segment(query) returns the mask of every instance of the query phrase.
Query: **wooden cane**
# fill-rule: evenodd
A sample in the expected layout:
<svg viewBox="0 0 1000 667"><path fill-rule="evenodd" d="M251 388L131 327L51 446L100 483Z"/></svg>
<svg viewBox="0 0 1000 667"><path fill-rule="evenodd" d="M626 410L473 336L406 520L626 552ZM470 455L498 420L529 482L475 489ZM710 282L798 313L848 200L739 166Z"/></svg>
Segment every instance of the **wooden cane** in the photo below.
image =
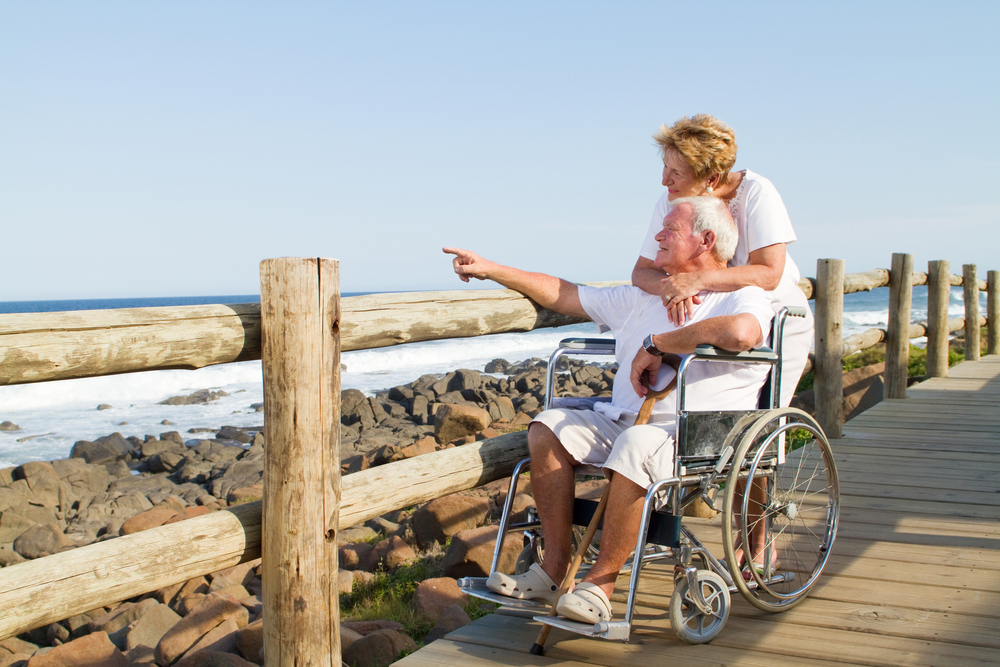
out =
<svg viewBox="0 0 1000 667"><path fill-rule="evenodd" d="M609 482L603 493L599 503L568 569L567 573L561 583L558 593L557 600L563 595L567 593L574 580L578 570L602 519L609 496L611 486ZM641 407L634 425L644 425L648 422L655 402L667 396L675 387L677 383L676 375L664 389L657 391L649 390ZM544 655L544 646L552 626L544 624L529 651L532 655ZM669 358L665 356L665 361L676 370L679 363L679 357ZM552 604L548 615L552 617L557 616L556 604ZM643 374L643 385L648 388L647 377Z"/></svg>

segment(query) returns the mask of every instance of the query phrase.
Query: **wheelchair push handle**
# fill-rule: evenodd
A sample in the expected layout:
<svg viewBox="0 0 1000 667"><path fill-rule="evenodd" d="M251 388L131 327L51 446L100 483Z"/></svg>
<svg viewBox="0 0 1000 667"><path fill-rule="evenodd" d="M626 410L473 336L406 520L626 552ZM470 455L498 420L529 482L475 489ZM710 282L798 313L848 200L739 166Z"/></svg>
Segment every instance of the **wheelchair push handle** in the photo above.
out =
<svg viewBox="0 0 1000 667"><path fill-rule="evenodd" d="M807 317L807 309L800 306L789 305L784 307L788 316L803 318Z"/></svg>

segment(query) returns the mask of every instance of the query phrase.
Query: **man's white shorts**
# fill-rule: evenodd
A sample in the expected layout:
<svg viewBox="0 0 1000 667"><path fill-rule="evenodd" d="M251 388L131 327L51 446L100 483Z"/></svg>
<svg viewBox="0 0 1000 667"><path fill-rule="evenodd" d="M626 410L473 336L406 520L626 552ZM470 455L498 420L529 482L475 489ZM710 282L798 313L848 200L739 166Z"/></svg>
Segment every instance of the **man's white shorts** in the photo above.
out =
<svg viewBox="0 0 1000 667"><path fill-rule="evenodd" d="M633 426L636 416L626 412L617 421L595 411L557 408L543 411L533 419L551 430L571 457L580 463L604 468L620 473L641 487L648 488L654 481L674 476L674 443L675 421L661 422L640 426Z"/></svg>

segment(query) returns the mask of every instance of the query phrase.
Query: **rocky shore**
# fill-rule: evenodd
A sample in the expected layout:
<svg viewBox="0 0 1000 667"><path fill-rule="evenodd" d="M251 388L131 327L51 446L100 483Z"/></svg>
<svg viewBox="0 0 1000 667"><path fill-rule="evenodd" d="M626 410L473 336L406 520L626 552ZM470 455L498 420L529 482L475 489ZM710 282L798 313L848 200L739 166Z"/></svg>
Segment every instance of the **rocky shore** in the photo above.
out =
<svg viewBox="0 0 1000 667"><path fill-rule="evenodd" d="M29 463L0 470L0 567L16 567L17 563L186 519L261 497L264 443L263 428L222 426L207 440L190 439L175 430L139 439L114 433L93 441L77 441L69 459ZM260 561L243 564L0 641L0 667L94 664L180 666L263 664ZM427 579L416 588L412 602L418 615L434 626L425 636L408 637L400 624L391 620L343 622L342 641L346 664L385 665L420 642L429 642L468 622L468 602L456 587L456 577L485 574L489 567L507 482L502 480L471 491L440 498L408 511L397 511L343 531L339 548L341 594L361 593L378 573L421 561L432 563L441 576ZM353 389L343 392L341 410L342 470L344 474L524 428L544 402L545 362L535 359L513 365L498 358L481 371L463 369L444 375L429 375L368 397ZM561 395L609 397L616 367L570 362L568 371L557 376ZM520 537L510 536L504 543L504 565L511 567L521 549ZM527 492L515 499L520 512L532 502ZM174 404L185 404L185 397L174 397Z"/></svg>

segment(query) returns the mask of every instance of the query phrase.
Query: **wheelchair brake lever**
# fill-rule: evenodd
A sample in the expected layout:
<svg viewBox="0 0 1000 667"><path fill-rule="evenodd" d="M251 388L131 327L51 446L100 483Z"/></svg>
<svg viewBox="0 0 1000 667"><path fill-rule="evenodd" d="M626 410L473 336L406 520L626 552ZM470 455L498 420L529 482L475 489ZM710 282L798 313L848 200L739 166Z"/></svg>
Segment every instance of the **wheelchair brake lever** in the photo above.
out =
<svg viewBox="0 0 1000 667"><path fill-rule="evenodd" d="M728 463L734 452L734 448L730 445L727 445L720 454L719 460L714 469L716 474L720 474Z"/></svg>

